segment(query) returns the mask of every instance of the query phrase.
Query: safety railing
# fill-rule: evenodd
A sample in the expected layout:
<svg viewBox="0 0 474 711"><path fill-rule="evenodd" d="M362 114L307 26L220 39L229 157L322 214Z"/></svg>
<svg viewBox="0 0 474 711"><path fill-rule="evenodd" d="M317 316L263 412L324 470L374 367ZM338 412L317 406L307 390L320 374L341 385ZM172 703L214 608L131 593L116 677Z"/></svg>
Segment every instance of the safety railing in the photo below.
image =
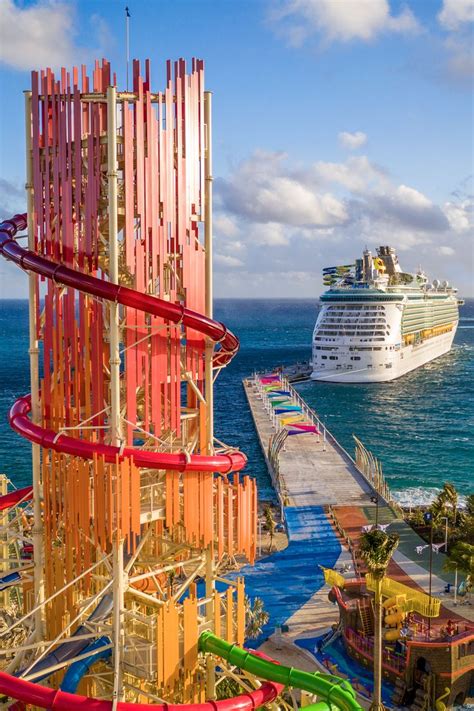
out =
<svg viewBox="0 0 474 711"><path fill-rule="evenodd" d="M353 436L356 445L355 452L355 463L358 469L379 495L386 500L395 511L399 515L403 513L401 507L394 499L389 487L383 474L382 465L380 461L375 457L355 435Z"/></svg>
<svg viewBox="0 0 474 711"><path fill-rule="evenodd" d="M373 637L368 637L357 632L351 628L344 629L344 637L348 644L355 650L360 653L368 659L373 661L374 651L374 641ZM404 654L394 652L386 648L382 648L382 666L386 669L398 674L403 673L406 667L406 658Z"/></svg>
<svg viewBox="0 0 474 711"><path fill-rule="evenodd" d="M301 412L316 428L322 438L324 451L328 442L351 464L355 467L364 479L383 502L389 505L397 516L402 516L402 510L394 498L382 472L381 464L362 443L359 439L354 436L356 443L356 459L353 458L328 429L319 416L305 401L284 375L279 375L279 387L289 393L288 397L301 408ZM284 425L272 410L265 387L260 380L261 374L254 372L254 382L264 402L265 408L269 414L272 423L277 430L281 429Z"/></svg>
<svg viewBox="0 0 474 711"><path fill-rule="evenodd" d="M441 601L437 598L416 590L388 577L384 577L382 581L382 586L381 591L383 596L389 598L395 597L399 595L406 597L406 603L404 603L404 612L417 612L424 617L434 618L440 615ZM375 591L375 580L372 574L367 573L366 578L366 585L368 590Z"/></svg>

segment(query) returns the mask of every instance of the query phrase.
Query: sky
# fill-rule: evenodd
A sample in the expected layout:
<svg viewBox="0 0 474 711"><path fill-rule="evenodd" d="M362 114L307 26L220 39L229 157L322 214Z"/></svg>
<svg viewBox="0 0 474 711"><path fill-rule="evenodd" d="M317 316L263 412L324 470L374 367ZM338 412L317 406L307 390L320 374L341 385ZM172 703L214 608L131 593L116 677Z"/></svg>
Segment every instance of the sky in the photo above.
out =
<svg viewBox="0 0 474 711"><path fill-rule="evenodd" d="M464 297L474 296L473 261L473 138L474 0L200 0L129 0L131 57L152 59L152 89L164 88L165 59L200 57L206 61L206 88L213 92L215 296L222 297L318 297L322 290L321 269L326 266L353 261L365 249L388 243L397 248L404 271L423 267L431 279L449 280ZM0 0L0 217L25 209L23 90L29 88L31 69L87 63L104 56L111 61L120 85L125 86L125 2L116 0L36 1ZM26 277L11 265L0 262L0 298L16 298L27 295Z"/></svg>

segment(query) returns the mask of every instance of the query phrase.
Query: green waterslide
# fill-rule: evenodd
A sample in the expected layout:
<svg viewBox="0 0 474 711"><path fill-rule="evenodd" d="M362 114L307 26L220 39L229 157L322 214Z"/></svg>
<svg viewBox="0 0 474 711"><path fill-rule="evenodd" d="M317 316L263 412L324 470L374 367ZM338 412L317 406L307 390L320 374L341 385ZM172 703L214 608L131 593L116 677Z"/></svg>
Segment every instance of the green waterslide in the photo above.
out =
<svg viewBox="0 0 474 711"><path fill-rule="evenodd" d="M356 699L356 694L348 681L333 675L316 672L307 672L266 660L234 644L228 643L206 630L199 636L199 647L201 651L211 653L252 674L261 679L275 682L320 696L324 700L305 707L305 711L362 711L362 708Z"/></svg>

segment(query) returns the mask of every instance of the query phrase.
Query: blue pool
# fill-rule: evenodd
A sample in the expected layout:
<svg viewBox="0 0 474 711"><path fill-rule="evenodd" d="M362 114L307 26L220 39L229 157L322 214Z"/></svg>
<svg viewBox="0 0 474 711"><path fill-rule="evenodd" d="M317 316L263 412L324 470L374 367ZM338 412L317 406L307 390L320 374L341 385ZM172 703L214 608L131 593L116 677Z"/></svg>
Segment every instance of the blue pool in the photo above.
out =
<svg viewBox="0 0 474 711"><path fill-rule="evenodd" d="M322 651L318 651L318 642L322 637L309 638L296 640L296 645L309 651L319 662L328 667L328 671L337 675L342 675L348 678L355 689L364 697L368 699L372 699L373 681L373 676L370 671L352 659L346 654L343 643L340 637L335 640ZM390 684L384 682L382 685L382 699L387 708L393 708L391 705L391 698L395 688Z"/></svg>

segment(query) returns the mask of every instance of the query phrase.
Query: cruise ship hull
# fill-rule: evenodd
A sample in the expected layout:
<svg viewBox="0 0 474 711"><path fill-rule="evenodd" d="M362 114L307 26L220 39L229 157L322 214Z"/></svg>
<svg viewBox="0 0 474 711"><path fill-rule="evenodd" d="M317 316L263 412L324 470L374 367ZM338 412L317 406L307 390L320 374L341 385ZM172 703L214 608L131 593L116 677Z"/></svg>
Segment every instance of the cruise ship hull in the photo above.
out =
<svg viewBox="0 0 474 711"><path fill-rule="evenodd" d="M321 307L314 327L312 349L312 379L321 381L355 383L374 382L390 382L450 351L459 320L459 305L463 302L456 297L457 290L445 282L434 280L431 285L421 269L415 275L402 271L394 249L388 246L380 246L374 258L368 249L354 264L328 267L323 270L323 282L331 287L320 297Z"/></svg>
<svg viewBox="0 0 474 711"><path fill-rule="evenodd" d="M351 364L349 352L345 359L343 354L339 352L339 367L332 369L314 369L310 377L314 380L345 383L354 383L387 382L394 380L426 364L450 351L456 330L457 323L452 331L432 338L417 345L409 345L402 348L398 351L392 351L387 354L383 350L379 357L371 354L370 363L361 363L360 368L348 370Z"/></svg>

